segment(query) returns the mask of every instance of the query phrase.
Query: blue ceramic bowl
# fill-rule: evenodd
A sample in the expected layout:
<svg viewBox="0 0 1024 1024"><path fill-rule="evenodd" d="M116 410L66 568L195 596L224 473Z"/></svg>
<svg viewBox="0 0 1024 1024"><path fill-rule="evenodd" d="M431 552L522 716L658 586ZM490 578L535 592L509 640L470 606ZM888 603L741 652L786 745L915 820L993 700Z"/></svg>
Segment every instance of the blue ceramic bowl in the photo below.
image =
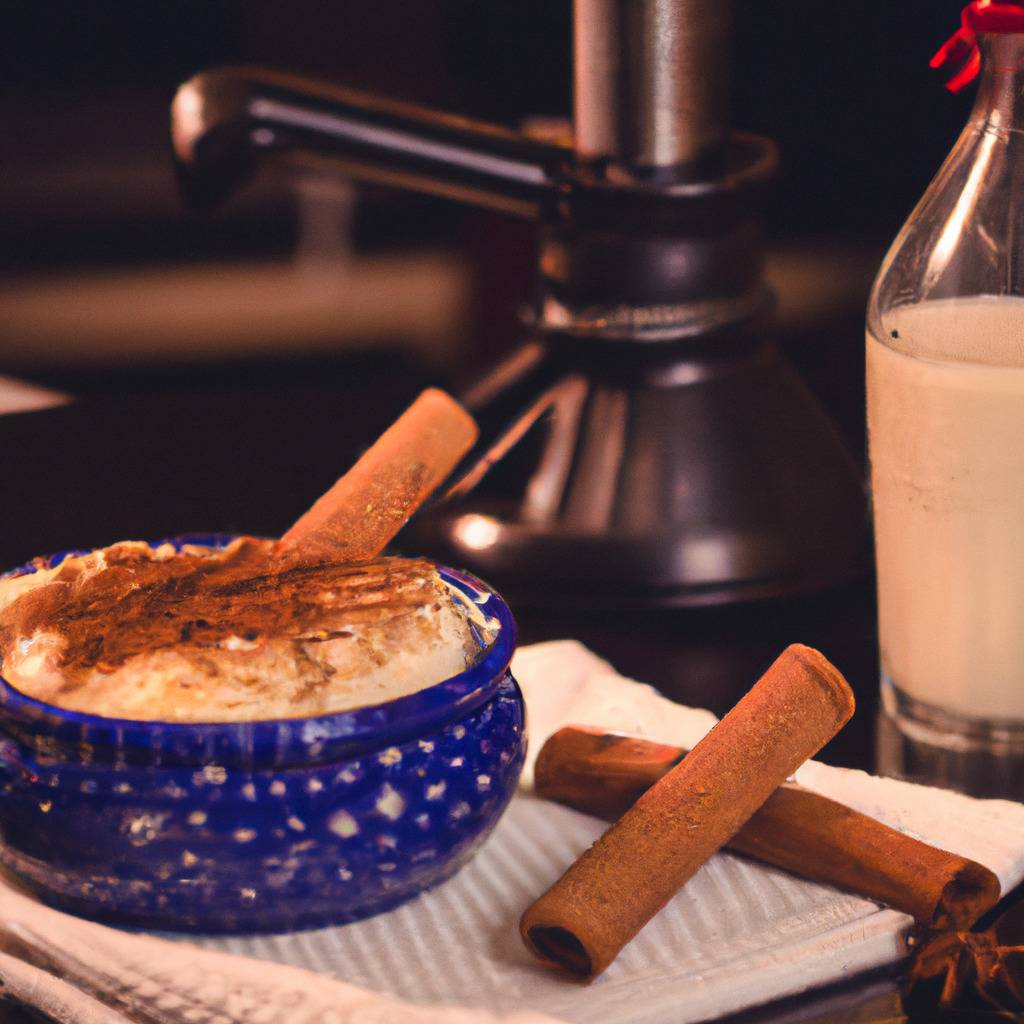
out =
<svg viewBox="0 0 1024 1024"><path fill-rule="evenodd" d="M28 698L0 679L0 860L49 903L82 915L134 926L209 933L278 931L351 921L391 908L449 877L472 856L510 801L522 767L526 741L522 696L508 668L516 639L510 610L496 593L471 576L443 567L442 578L471 598L497 623L496 638L471 668L445 681L391 702L314 718L209 724L146 722L113 719L69 711ZM174 542L223 545L230 537L181 537ZM52 557L53 565L74 551ZM35 570L29 565L7 575Z"/></svg>

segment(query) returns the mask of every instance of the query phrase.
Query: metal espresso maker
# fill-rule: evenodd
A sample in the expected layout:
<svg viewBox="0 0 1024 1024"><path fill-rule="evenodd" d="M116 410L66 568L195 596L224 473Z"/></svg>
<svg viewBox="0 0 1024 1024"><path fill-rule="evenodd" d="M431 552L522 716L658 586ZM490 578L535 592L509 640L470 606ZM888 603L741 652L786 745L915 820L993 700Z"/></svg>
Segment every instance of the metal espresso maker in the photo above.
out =
<svg viewBox="0 0 1024 1024"><path fill-rule="evenodd" d="M867 518L861 477L834 426L772 342L772 294L762 279L762 245L757 213L777 160L771 141L729 129L726 116L730 9L727 0L575 0L573 140L564 144L299 78L244 67L203 72L182 86L172 108L173 141L185 193L199 209L217 204L264 161L283 158L336 165L339 175L447 196L538 223L540 240L536 295L525 324L526 344L462 396L481 424L481 440L443 500L412 524L415 547L481 573L516 600L598 607L711 604L811 589L851 579L867 566Z"/></svg>

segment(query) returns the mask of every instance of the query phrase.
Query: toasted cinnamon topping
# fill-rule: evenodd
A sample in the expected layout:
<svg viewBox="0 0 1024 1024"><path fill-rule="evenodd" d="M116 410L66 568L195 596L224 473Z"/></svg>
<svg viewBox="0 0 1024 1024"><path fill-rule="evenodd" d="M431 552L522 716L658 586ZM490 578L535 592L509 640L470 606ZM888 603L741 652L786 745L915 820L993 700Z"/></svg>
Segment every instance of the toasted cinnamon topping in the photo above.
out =
<svg viewBox="0 0 1024 1024"><path fill-rule="evenodd" d="M374 623L437 600L434 568L427 561L390 558L359 564L327 564L289 569L276 575L266 571L271 542L243 537L221 553L184 554L165 560L154 560L148 545L120 544L106 549L106 568L97 572L84 557L65 560L49 584L21 595L7 608L0 623L0 642L5 648L17 636L29 636L41 629L59 634L66 640L57 664L70 674L79 668L115 668L134 655L184 643L208 647L233 636L251 640L301 636L308 632L344 630L347 625Z"/></svg>
<svg viewBox="0 0 1024 1024"><path fill-rule="evenodd" d="M0 650L5 678L30 695L62 706L120 717L215 720L307 715L394 698L458 673L479 651L465 617L430 561L398 558L269 569L272 542L245 536L224 549L160 547L130 541L65 561L57 568L0 583Z"/></svg>

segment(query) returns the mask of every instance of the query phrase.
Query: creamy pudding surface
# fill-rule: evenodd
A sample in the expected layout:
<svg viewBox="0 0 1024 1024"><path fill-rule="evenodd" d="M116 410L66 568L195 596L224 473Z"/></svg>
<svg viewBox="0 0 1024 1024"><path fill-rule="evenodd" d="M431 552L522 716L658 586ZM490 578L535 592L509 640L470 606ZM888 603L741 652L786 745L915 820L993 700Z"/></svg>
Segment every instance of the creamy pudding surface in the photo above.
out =
<svg viewBox="0 0 1024 1024"><path fill-rule="evenodd" d="M271 571L273 541L242 537L222 549L186 545L179 554L170 543L154 548L144 542L125 542L67 559L51 570L41 561L36 572L0 581L0 655L3 678L26 695L64 708L109 717L143 720L218 722L314 716L380 703L413 693L463 671L478 658L490 628L474 605L443 581L432 562L387 557L363 563L334 563Z"/></svg>

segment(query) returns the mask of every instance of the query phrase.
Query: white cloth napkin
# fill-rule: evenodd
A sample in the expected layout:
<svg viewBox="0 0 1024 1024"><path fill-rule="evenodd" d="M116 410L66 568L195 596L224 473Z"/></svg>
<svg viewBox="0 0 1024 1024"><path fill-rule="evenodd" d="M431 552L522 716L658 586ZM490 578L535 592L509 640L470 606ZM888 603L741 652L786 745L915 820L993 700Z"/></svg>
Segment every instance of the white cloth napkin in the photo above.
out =
<svg viewBox="0 0 1024 1024"><path fill-rule="evenodd" d="M518 915L607 827L601 821L530 796L531 764L524 778L524 788L474 861L451 881L388 914L346 926L279 936L176 941L124 933L44 908L7 886L0 887L0 938L50 972L35 972L0 955L0 977L23 998L65 1009L55 1019L113 1024L142 1018L135 1011L145 1006L145 1021L286 1024L534 1024L576 1022L651 1024L708 1020L848 977L903 958L911 919L901 913L724 852L714 857L596 981L587 985L536 964L519 942ZM521 649L512 665L527 698L532 756L550 733L566 723L588 724L690 746L714 724L714 715L669 702L650 687L627 680L575 641L560 641ZM973 857L993 868L1006 891L1024 877L1024 804L979 800L810 762L798 773L799 782L942 847Z"/></svg>

